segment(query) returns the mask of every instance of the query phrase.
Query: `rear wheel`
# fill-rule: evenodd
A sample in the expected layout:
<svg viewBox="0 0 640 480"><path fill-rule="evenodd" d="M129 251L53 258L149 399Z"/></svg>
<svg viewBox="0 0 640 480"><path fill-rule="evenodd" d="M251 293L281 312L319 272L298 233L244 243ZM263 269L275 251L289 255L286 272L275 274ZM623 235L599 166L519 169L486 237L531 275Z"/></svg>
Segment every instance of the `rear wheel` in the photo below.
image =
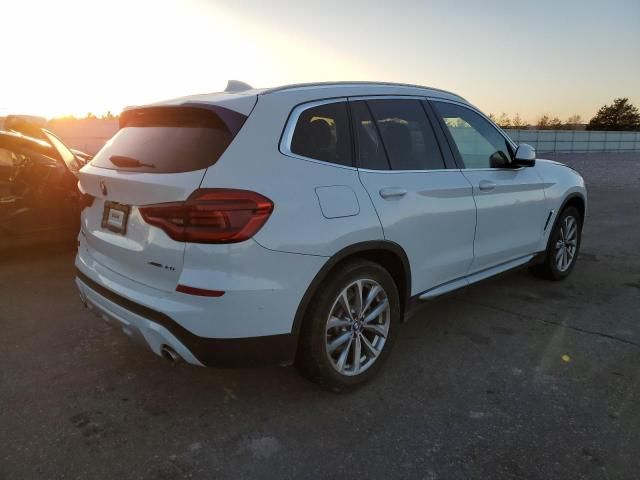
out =
<svg viewBox="0 0 640 480"><path fill-rule="evenodd" d="M322 284L308 308L301 335L296 364L301 373L311 380L335 391L349 390L367 381L378 372L390 351L400 319L400 302L398 290L392 277L384 268L370 261L354 260L340 267Z"/></svg>
<svg viewBox="0 0 640 480"><path fill-rule="evenodd" d="M562 280L568 276L572 270L576 262L580 247L582 226L581 223L581 216L576 208L570 206L563 210L557 220L549 238L544 262L533 269L533 272L545 278L553 280Z"/></svg>

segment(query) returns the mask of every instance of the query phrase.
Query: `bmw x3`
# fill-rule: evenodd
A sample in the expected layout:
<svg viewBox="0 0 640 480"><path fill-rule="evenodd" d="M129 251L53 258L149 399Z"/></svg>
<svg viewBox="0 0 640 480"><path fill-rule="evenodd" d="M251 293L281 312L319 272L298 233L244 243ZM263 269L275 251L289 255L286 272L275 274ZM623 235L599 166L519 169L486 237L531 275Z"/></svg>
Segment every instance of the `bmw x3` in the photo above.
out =
<svg viewBox="0 0 640 480"><path fill-rule="evenodd" d="M410 85L351 82L297 85L257 91L232 82L226 92L192 96L126 109L120 117L120 130L78 174L83 206L76 264L76 281L83 302L95 313L170 361L183 360L194 365L223 367L294 363L305 376L333 390L349 390L374 376L390 352L402 320L414 305L511 269L528 266L539 275L558 281L568 276L577 261L588 196L581 175L560 163L539 159L530 145L517 145L485 115L460 96L442 90Z"/></svg>

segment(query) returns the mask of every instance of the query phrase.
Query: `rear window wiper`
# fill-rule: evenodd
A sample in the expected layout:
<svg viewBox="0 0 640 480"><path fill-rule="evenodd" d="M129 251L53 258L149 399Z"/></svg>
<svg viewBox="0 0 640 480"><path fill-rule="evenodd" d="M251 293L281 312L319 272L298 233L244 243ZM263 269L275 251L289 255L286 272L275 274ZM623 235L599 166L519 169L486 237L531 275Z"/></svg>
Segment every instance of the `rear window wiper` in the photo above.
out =
<svg viewBox="0 0 640 480"><path fill-rule="evenodd" d="M155 165L151 163L144 163L137 159L130 157L117 155L113 155L109 159L115 166L125 168L136 168L140 167L155 168Z"/></svg>

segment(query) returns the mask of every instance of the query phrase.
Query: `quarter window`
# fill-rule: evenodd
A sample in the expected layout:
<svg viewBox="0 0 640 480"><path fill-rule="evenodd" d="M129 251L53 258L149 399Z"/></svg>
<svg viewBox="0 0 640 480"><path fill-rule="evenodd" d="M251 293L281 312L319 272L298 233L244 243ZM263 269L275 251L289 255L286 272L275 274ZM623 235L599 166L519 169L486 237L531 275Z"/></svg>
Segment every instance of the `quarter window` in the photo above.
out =
<svg viewBox="0 0 640 480"><path fill-rule="evenodd" d="M433 101L433 104L438 114L442 119L453 140L465 168L471 169L484 168L498 168L508 166L512 155L512 150L506 138L488 121L480 115L470 109L450 103Z"/></svg>
<svg viewBox="0 0 640 480"><path fill-rule="evenodd" d="M427 170L444 168L444 161L430 123L422 106L418 100L408 99L382 99L367 101L384 145L390 166L394 170Z"/></svg>
<svg viewBox="0 0 640 480"><path fill-rule="evenodd" d="M290 149L292 153L309 158L346 166L352 166L351 143L347 107L345 102L335 102L308 108L301 113L297 121L293 135Z"/></svg>

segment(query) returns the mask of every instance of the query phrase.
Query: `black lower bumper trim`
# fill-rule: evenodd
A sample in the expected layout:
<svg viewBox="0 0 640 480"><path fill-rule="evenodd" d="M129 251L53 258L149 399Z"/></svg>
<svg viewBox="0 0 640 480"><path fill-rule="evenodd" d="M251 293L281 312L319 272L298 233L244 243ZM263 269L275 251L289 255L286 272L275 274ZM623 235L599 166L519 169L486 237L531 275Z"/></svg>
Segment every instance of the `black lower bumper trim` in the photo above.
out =
<svg viewBox="0 0 640 480"><path fill-rule="evenodd" d="M207 366L228 368L261 366L279 364L291 364L294 358L296 346L296 337L292 334L287 334L257 337L222 339L203 337L197 336L177 323L167 315L127 299L97 283L82 272L76 268L76 275L83 283L100 295L112 302L130 311L164 327L183 343L200 362Z"/></svg>

